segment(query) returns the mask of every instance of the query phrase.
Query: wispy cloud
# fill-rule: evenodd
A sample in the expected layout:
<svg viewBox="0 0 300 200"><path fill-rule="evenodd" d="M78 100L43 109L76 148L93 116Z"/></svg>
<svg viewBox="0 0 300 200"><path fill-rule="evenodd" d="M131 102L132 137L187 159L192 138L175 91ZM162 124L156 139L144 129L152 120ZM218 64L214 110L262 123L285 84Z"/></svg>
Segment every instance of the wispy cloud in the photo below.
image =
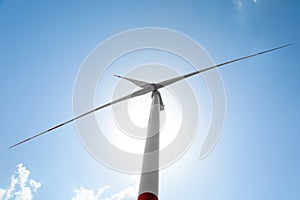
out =
<svg viewBox="0 0 300 200"><path fill-rule="evenodd" d="M98 189L96 192L92 190L81 187L80 189L74 189L75 195L72 199L73 200L136 200L138 191L139 180L139 176L132 176L130 179L132 183L133 184L129 186L114 194L107 196L109 197L104 197L104 192L110 188L112 187L108 185L106 185Z"/></svg>
<svg viewBox="0 0 300 200"><path fill-rule="evenodd" d="M235 5L237 9L242 9L243 8L245 4L253 2L251 3L257 3L257 0L231 0L234 5Z"/></svg>
<svg viewBox="0 0 300 200"><path fill-rule="evenodd" d="M245 24L249 18L249 12L255 3L256 5L258 1L259 0L231 0L232 4L233 2L235 12L233 14L234 18L241 24Z"/></svg>
<svg viewBox="0 0 300 200"><path fill-rule="evenodd" d="M104 191L110 188L110 186L108 185L105 186L99 189L96 193L92 190L86 189L82 187L79 189L75 189L74 191L76 194L76 196L71 199L74 200L96 200L100 199L100 198Z"/></svg>
<svg viewBox="0 0 300 200"><path fill-rule="evenodd" d="M17 172L14 173L11 177L10 181L10 185L6 188L0 188L0 200L12 200L10 199L19 200L32 200L33 198L33 193L37 192L37 190L41 187L41 183L36 181L32 179L29 179L30 171L25 168L22 163L21 163L17 165Z"/></svg>

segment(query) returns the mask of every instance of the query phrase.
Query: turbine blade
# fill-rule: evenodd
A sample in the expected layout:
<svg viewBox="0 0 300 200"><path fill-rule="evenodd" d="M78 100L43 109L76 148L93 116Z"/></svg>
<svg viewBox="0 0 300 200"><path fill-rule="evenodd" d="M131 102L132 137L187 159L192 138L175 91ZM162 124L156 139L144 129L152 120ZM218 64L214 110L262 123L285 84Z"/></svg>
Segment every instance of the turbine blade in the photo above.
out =
<svg viewBox="0 0 300 200"><path fill-rule="evenodd" d="M161 88L169 85L179 81L195 75L198 74L202 73L209 70L216 68L232 63L242 60L257 56L263 54L273 51L283 48L293 45L294 44L288 44L286 45L285 45L274 48L257 53L242 57L232 60L225 62L209 67L202 69L198 71L193 72L180 76L163 81L157 84L159 88Z"/></svg>
<svg viewBox="0 0 300 200"><path fill-rule="evenodd" d="M114 76L115 76L119 78L124 79L142 88L149 87L147 86L151 84L150 83L143 81L138 80L130 78L129 78L122 76L114 74Z"/></svg>
<svg viewBox="0 0 300 200"><path fill-rule="evenodd" d="M132 79L116 75L117 77L125 79L141 87L143 87L143 89L137 90L137 91L118 99L98 107L87 112L55 126L47 130L28 138L9 147L11 148L15 147L21 144L31 140L37 137L50 132L56 129L72 122L78 119L97 111L108 106L134 97L139 96L146 94L155 90L166 86L172 84L181 80L200 73L229 64L235 62L263 54L282 48L292 45L293 44L287 44L289 45L285 45L264 51L243 57L232 60L219 64L206 68L201 70L186 74L182 76L177 77L166 80L159 83L154 86L146 82Z"/></svg>
<svg viewBox="0 0 300 200"><path fill-rule="evenodd" d="M76 120L92 113L109 106L116 103L123 101L128 99L146 94L154 90L156 88L152 87L148 87L136 91L131 94L130 94L118 99L103 105L89 111L73 118L62 123L52 127L47 130L46 130L35 135L19 142L9 147L10 148L12 148L29 141L39 136L43 135L52 131L56 129L72 122Z"/></svg>

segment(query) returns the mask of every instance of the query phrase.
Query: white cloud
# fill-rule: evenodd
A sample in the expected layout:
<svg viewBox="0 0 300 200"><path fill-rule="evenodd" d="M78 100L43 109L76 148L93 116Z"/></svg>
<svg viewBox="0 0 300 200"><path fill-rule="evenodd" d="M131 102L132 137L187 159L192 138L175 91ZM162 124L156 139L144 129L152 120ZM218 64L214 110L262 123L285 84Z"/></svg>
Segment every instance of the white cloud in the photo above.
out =
<svg viewBox="0 0 300 200"><path fill-rule="evenodd" d="M239 9L242 9L244 5L244 4L251 3L249 0L231 0L235 6ZM257 3L257 0L252 0L253 3Z"/></svg>
<svg viewBox="0 0 300 200"><path fill-rule="evenodd" d="M231 0L232 4L233 3L235 10L234 8L233 16L236 21L241 24L245 24L250 18L249 17L249 12L254 11L252 10L253 6L253 5L257 4L258 0Z"/></svg>
<svg viewBox="0 0 300 200"><path fill-rule="evenodd" d="M35 193L37 190L38 189L41 187L41 183L36 181L32 179L30 179L29 183Z"/></svg>
<svg viewBox="0 0 300 200"><path fill-rule="evenodd" d="M12 200L10 199L19 200L32 200L33 198L33 193L34 193L41 187L41 183L36 181L32 179L29 180L30 171L25 168L22 163L21 163L17 165L17 172L12 175L10 180L10 184L6 189L0 188L0 200Z"/></svg>
<svg viewBox="0 0 300 200"><path fill-rule="evenodd" d="M1 188L0 189L0 199L3 199L5 192L5 190Z"/></svg>
<svg viewBox="0 0 300 200"><path fill-rule="evenodd" d="M75 195L72 199L73 200L136 200L138 191L139 179L139 177L137 176L133 176L129 179L131 180L133 184L132 185L127 187L116 193L108 196L109 197L103 197L104 195L103 196L104 191L105 191L111 187L112 186L107 185L103 187L99 188L97 192L95 192L92 190L81 187L80 189L74 189Z"/></svg>
<svg viewBox="0 0 300 200"><path fill-rule="evenodd" d="M108 185L105 186L99 189L97 193L95 194L93 190L86 189L82 187L79 189L75 189L74 191L76 194L76 196L71 199L74 200L98 200L103 193L103 192L109 188L111 187Z"/></svg>

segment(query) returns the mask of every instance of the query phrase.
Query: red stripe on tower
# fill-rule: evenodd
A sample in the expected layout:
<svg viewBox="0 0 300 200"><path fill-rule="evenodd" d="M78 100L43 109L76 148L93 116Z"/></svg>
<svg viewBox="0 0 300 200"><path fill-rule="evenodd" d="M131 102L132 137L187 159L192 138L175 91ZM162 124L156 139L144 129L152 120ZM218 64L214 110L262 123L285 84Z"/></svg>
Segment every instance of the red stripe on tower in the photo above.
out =
<svg viewBox="0 0 300 200"><path fill-rule="evenodd" d="M143 193L138 196L138 200L158 200L158 198L155 194L147 192Z"/></svg>

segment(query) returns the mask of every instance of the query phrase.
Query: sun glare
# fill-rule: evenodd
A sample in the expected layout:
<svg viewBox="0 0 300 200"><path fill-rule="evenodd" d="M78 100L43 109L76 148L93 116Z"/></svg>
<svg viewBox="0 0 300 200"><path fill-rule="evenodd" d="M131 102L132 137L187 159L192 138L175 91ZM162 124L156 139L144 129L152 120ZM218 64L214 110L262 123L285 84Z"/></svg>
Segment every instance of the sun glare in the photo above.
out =
<svg viewBox="0 0 300 200"><path fill-rule="evenodd" d="M128 112L130 119L135 125L139 127L144 128L148 126L148 121L150 112L151 104L151 99L149 95L144 95L139 97L130 99L128 105Z"/></svg>
<svg viewBox="0 0 300 200"><path fill-rule="evenodd" d="M161 119L164 118L161 122L160 143L160 149L166 148L176 137L179 131L181 122L181 106L178 100L175 95L171 93L172 92L166 89L161 93L165 106L165 110L161 112ZM121 150L131 153L138 154L142 154L144 150L145 139L141 139L133 137L121 131L113 119L113 116L108 118L104 116L109 113L104 113L102 118L102 114L97 115L98 123L101 119L101 128L103 133L106 137L113 145ZM139 127L146 128L143 130L147 130L148 122L151 106L152 99L150 95L146 95L140 97L131 99L128 104L128 112L132 123ZM104 123L102 122L107 121Z"/></svg>

